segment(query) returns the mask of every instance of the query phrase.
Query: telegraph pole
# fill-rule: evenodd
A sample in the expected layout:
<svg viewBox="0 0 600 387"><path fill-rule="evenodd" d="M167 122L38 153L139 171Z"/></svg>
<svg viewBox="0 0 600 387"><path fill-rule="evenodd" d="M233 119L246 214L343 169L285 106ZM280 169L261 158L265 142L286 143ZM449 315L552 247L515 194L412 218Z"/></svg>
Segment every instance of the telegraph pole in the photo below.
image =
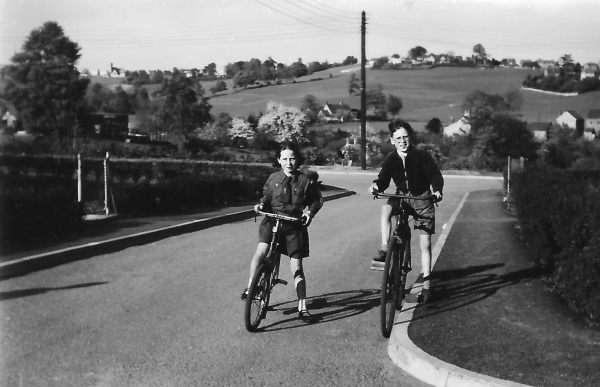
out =
<svg viewBox="0 0 600 387"><path fill-rule="evenodd" d="M366 69L365 71L366 63L365 43L366 25L366 20L365 11L362 11L361 26L361 169L366 171Z"/></svg>

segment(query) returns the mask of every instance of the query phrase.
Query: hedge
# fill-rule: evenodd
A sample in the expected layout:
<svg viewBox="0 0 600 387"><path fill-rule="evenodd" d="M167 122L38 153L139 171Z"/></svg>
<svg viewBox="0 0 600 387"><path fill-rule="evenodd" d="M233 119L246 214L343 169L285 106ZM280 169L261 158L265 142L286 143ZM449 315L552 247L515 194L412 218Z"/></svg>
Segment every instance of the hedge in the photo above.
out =
<svg viewBox="0 0 600 387"><path fill-rule="evenodd" d="M72 156L32 156L0 155L0 242L0 251L5 252L58 239L64 239L82 232L82 213L102 209L104 198L104 171L102 158L86 159L82 161L83 202L77 203L77 158ZM233 203L257 200L268 175L275 170L270 164L234 163L162 159L135 160L111 159L109 169L112 191L119 214L130 216L144 216L175 213L188 210L222 206Z"/></svg>
<svg viewBox="0 0 600 387"><path fill-rule="evenodd" d="M513 176L512 192L516 213L521 227L523 238L530 248L536 262L546 273L553 283L554 289L571 310L582 316L590 326L600 326L600 171L574 171L554 169L549 167L531 167Z"/></svg>

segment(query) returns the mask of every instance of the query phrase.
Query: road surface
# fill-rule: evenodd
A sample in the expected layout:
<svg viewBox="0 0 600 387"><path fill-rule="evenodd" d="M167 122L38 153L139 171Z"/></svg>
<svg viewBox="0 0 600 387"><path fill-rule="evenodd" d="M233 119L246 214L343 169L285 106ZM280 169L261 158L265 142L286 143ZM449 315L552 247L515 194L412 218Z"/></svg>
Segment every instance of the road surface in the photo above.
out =
<svg viewBox="0 0 600 387"><path fill-rule="evenodd" d="M324 184L355 190L356 195L327 202L310 227L311 256L305 263L309 308L321 318L317 324L307 325L297 319L295 294L287 260L282 260L281 278L289 281L290 285L276 287L271 303L275 308L261 325L265 330L254 334L246 331L243 322L243 304L239 296L247 281L250 258L257 241L258 223L248 220L169 238L143 246L137 246L0 282L0 384L4 386L301 386L425 386L393 365L387 354L387 340L380 335L378 306L381 273L369 270L371 257L379 246L379 211L383 200L374 201L366 191L375 174L361 172L352 174L321 171L320 178ZM437 211L438 235L467 190L501 188L500 180L447 177L444 200ZM420 269L419 259L413 259L414 263L409 283L415 279ZM418 257L418 245L413 238L413 257Z"/></svg>

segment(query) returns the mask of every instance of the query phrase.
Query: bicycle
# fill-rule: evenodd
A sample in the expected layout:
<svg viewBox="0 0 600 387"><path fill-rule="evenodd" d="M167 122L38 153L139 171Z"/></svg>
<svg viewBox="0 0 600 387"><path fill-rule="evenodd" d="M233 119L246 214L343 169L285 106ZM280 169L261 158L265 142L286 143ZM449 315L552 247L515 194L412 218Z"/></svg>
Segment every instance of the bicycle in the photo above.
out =
<svg viewBox="0 0 600 387"><path fill-rule="evenodd" d="M400 306L405 297L406 288L405 290L407 274L411 269L411 259L410 248L411 232L408 221L409 215L412 215L406 203L406 199L425 200L430 200L434 201L435 196L423 197L419 197L395 194L389 194L375 191L373 193L374 199L380 198L395 198L400 199L400 213L393 216L395 223L391 230L390 237L388 243L385 263L383 273L381 295L380 322L382 335L386 338L390 336L392 329L397 306ZM400 265L400 256L404 257Z"/></svg>
<svg viewBox="0 0 600 387"><path fill-rule="evenodd" d="M275 224L272 229L273 233L270 243L268 251L265 258L258 266L251 282L245 304L245 325L248 331L252 332L256 331L262 319L266 317L268 307L271 293L275 285L280 284L287 285L287 281L278 278L281 254L279 249L281 233L282 222L301 223L301 218L296 218L257 210L257 214L266 216L275 219Z"/></svg>

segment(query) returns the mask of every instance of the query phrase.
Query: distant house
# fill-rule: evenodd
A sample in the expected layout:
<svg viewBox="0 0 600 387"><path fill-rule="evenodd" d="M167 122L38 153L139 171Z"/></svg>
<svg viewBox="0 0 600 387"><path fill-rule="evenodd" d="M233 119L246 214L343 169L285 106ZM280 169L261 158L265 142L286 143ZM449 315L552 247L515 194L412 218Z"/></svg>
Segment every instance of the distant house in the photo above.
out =
<svg viewBox="0 0 600 387"><path fill-rule="evenodd" d="M13 104L6 104L6 106L0 110L1 115L2 113L1 119L2 123L2 127L7 128L13 128L17 119L17 112Z"/></svg>
<svg viewBox="0 0 600 387"><path fill-rule="evenodd" d="M506 67L517 67L517 62L515 58L505 58L501 60L501 66Z"/></svg>
<svg viewBox="0 0 600 387"><path fill-rule="evenodd" d="M343 122L345 117L352 113L352 109L347 105L340 102L337 104L330 104L327 102L320 110L318 114L319 120L327 122Z"/></svg>
<svg viewBox="0 0 600 387"><path fill-rule="evenodd" d="M465 111L463 117L457 121L450 124L450 125L443 127L443 132L444 136L450 137L454 135L462 135L470 133L471 129L469 118L469 111Z"/></svg>
<svg viewBox="0 0 600 387"><path fill-rule="evenodd" d="M544 69L544 77L547 78L553 76L559 76L559 68L555 66L549 66L545 68Z"/></svg>
<svg viewBox="0 0 600 387"><path fill-rule="evenodd" d="M584 121L585 121L583 117L573 110L565 111L555 119L556 124L560 127L564 127L575 130L579 133L583 134L584 128Z"/></svg>
<svg viewBox="0 0 600 387"><path fill-rule="evenodd" d="M592 134L592 130L595 138L600 134L600 109L591 109L588 113L585 119L584 126L584 134L588 132Z"/></svg>
<svg viewBox="0 0 600 387"><path fill-rule="evenodd" d="M402 58L398 55L396 54L392 56L389 63L393 65L398 65L402 63Z"/></svg>
<svg viewBox="0 0 600 387"><path fill-rule="evenodd" d="M545 142L548 138L548 133L552 126L552 122L532 122L527 124L527 128L533 135L535 141L540 142Z"/></svg>
<svg viewBox="0 0 600 387"><path fill-rule="evenodd" d="M600 74L600 65L597 63L588 63L583 66L580 76L580 80L582 80L586 78L597 78Z"/></svg>
<svg viewBox="0 0 600 387"><path fill-rule="evenodd" d="M583 137L586 140L595 140L597 136L598 131L592 128L584 128Z"/></svg>
<svg viewBox="0 0 600 387"><path fill-rule="evenodd" d="M432 54L431 54L424 56L422 59L422 63L425 64L435 64L436 62L436 57Z"/></svg>
<svg viewBox="0 0 600 387"><path fill-rule="evenodd" d="M556 61L552 60L548 60L538 59L536 61L540 68L545 69L549 67L558 67L558 63Z"/></svg>

